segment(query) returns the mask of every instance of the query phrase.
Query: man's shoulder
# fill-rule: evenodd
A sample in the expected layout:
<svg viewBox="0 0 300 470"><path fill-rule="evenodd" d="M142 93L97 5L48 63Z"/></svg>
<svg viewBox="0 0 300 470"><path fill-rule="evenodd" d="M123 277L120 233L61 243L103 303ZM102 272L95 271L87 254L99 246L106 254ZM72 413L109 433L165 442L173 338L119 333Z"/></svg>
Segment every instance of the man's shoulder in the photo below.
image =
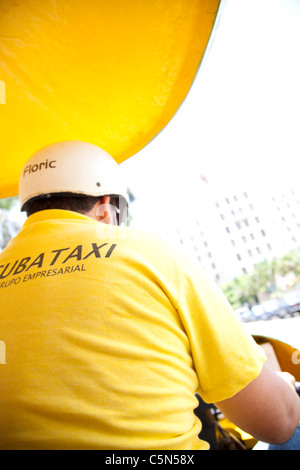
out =
<svg viewBox="0 0 300 470"><path fill-rule="evenodd" d="M202 271L198 261L193 258L190 253L183 249L178 242L153 232L130 227L110 227L102 229L102 236L105 231L111 236L113 236L114 243L118 243L120 250L124 252L127 251L133 255L140 256L154 263L158 260L161 267L161 262L165 263L168 268L187 272L199 275Z"/></svg>
<svg viewBox="0 0 300 470"><path fill-rule="evenodd" d="M133 227L121 226L122 227L100 224L99 223L96 229L97 233L97 238L100 240L110 240L127 249L135 250L137 252L148 252L149 254L159 252L171 257L175 259L176 258L184 256L179 246L167 238L153 232Z"/></svg>

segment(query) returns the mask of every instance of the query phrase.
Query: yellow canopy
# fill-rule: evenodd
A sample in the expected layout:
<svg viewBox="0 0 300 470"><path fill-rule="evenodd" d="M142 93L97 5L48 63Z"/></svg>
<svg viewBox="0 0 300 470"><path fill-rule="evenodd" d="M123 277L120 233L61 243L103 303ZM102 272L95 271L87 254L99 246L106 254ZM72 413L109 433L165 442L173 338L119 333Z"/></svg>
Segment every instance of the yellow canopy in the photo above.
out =
<svg viewBox="0 0 300 470"><path fill-rule="evenodd" d="M210 36L220 0L0 0L0 156L1 160L0 183L0 198L17 195L19 174L22 166L29 156L40 148L53 142L72 139L88 141L104 148L120 163L143 148L170 120L184 99L193 81Z"/></svg>

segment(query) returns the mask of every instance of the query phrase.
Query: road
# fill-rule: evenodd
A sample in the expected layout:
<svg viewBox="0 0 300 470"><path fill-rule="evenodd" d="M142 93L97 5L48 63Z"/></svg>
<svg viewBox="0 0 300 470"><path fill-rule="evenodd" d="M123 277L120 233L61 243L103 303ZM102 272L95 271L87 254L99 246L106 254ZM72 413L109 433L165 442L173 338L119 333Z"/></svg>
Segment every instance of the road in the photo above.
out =
<svg viewBox="0 0 300 470"><path fill-rule="evenodd" d="M300 315L292 318L282 319L275 319L267 321L260 321L245 323L243 323L244 326L249 333L252 334L267 336L277 339L289 344L294 347L300 350Z"/></svg>

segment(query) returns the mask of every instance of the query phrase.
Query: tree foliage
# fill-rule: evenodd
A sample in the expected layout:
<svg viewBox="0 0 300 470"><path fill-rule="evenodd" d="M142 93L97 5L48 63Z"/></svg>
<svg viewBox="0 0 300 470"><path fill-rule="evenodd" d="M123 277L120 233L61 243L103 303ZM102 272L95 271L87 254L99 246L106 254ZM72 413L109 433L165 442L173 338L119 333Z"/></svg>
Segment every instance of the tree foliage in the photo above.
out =
<svg viewBox="0 0 300 470"><path fill-rule="evenodd" d="M10 210L18 203L18 197L2 199L0 201L0 250L5 248L12 237L15 236L20 229L20 227L17 222L10 217Z"/></svg>
<svg viewBox="0 0 300 470"><path fill-rule="evenodd" d="M300 275L300 246L280 258L275 258L270 261L266 259L258 264L256 266L251 274L245 274L230 281L221 287L226 296L233 307L236 308L240 307L246 304L252 305L259 302L259 298L261 294L270 295L277 292L278 288L278 280L283 278L288 275L293 274L294 282L296 283Z"/></svg>

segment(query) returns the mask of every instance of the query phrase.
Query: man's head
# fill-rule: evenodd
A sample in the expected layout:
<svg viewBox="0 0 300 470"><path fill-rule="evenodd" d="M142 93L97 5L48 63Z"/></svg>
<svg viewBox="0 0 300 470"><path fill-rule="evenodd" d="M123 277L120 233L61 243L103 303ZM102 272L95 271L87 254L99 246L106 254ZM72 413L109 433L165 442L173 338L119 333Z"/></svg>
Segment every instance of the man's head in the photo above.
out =
<svg viewBox="0 0 300 470"><path fill-rule="evenodd" d="M51 209L61 209L70 210L85 214L97 220L109 223L120 224L126 220L128 203L127 196L127 191L120 174L120 168L110 155L97 146L88 143L77 141L67 141L53 144L43 148L36 153L25 163L20 177L19 190L19 195L21 203L21 210L26 211L28 216L40 210Z"/></svg>

